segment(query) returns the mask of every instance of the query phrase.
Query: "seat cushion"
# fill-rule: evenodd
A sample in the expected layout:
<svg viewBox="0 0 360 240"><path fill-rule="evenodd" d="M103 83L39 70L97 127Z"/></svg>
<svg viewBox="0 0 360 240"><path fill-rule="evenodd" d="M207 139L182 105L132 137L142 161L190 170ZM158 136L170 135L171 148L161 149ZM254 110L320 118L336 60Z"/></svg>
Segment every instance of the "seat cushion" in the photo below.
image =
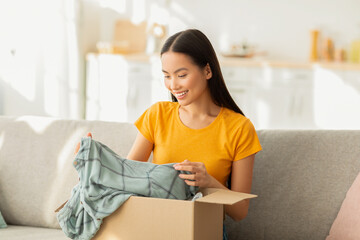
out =
<svg viewBox="0 0 360 240"><path fill-rule="evenodd" d="M30 240L66 240L68 239L62 231L58 229L43 228L33 227L20 226L12 225L8 225L8 227L0 230L0 239L3 240L21 240L25 239Z"/></svg>

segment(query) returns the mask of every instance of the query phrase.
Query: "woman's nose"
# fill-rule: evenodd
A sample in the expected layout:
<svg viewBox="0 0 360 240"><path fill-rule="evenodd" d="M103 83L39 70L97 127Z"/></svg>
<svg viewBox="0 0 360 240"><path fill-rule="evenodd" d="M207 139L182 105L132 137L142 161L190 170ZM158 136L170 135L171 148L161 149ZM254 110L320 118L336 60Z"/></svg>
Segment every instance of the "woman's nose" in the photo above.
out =
<svg viewBox="0 0 360 240"><path fill-rule="evenodd" d="M170 81L170 88L173 90L178 88L178 80L177 82L176 78L172 78Z"/></svg>

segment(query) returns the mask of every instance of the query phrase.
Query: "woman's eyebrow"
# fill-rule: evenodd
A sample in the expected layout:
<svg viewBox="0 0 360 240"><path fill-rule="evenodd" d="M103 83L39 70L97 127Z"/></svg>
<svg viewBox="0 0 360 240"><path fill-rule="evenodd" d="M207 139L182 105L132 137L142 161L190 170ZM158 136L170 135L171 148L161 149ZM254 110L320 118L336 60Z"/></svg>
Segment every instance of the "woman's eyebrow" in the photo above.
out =
<svg viewBox="0 0 360 240"><path fill-rule="evenodd" d="M181 68L177 69L174 73L176 73L183 70L189 70L186 68ZM161 71L168 74L168 72L164 70Z"/></svg>

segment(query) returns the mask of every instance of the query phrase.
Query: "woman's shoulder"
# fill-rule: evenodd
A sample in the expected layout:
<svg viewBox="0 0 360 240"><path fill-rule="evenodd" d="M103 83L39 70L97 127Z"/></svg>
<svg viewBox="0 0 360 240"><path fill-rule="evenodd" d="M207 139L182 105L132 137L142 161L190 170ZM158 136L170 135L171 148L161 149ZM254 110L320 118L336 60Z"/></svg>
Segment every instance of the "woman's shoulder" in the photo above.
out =
<svg viewBox="0 0 360 240"><path fill-rule="evenodd" d="M160 109L170 109L177 108L175 107L179 104L176 102L164 101L160 101L155 103L149 108Z"/></svg>
<svg viewBox="0 0 360 240"><path fill-rule="evenodd" d="M248 121L249 119L243 115L230 109L224 107L223 110L223 117L228 120L230 121L234 121L239 122Z"/></svg>
<svg viewBox="0 0 360 240"><path fill-rule="evenodd" d="M160 101L155 103L148 109L152 112L159 114L164 114L169 113L177 109L178 103L176 102L164 101Z"/></svg>
<svg viewBox="0 0 360 240"><path fill-rule="evenodd" d="M226 108L224 108L223 113L223 118L226 123L229 127L239 128L250 127L252 126L251 120L245 116L230 109Z"/></svg>

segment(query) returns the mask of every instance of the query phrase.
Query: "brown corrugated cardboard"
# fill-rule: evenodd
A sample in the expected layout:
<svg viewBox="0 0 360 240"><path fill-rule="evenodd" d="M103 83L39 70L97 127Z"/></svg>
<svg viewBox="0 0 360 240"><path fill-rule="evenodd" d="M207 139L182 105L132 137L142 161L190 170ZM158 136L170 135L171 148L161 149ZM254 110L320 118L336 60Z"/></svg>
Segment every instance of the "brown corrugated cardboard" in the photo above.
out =
<svg viewBox="0 0 360 240"><path fill-rule="evenodd" d="M163 239L182 240L221 240L223 228L223 204L231 205L242 200L256 197L256 195L235 192L228 190L210 188L201 190L205 196L195 201L174 200L132 196L117 210L112 214L105 218L97 234L93 239L96 240L106 239L117 240L127 240L154 239L159 240Z"/></svg>

